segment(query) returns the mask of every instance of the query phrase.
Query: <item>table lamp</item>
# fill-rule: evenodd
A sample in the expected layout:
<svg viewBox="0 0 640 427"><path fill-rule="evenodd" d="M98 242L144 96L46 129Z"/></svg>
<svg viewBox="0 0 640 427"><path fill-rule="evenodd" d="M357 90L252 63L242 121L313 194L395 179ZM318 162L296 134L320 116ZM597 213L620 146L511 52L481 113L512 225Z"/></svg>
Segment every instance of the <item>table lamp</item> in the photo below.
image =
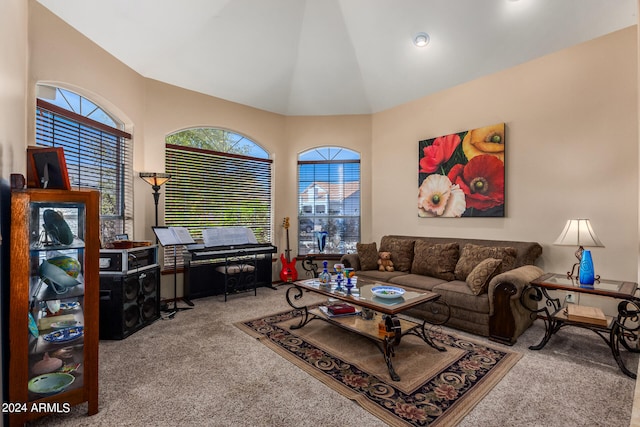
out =
<svg viewBox="0 0 640 427"><path fill-rule="evenodd" d="M595 233L590 223L589 219L569 219L561 233L554 243L554 245L571 246L579 246L574 255L579 261L572 266L571 272L567 272L567 277L573 279L579 279L579 276L574 277L575 268L580 265L583 260L584 247L605 247ZM595 280L599 280L599 276L594 276Z"/></svg>

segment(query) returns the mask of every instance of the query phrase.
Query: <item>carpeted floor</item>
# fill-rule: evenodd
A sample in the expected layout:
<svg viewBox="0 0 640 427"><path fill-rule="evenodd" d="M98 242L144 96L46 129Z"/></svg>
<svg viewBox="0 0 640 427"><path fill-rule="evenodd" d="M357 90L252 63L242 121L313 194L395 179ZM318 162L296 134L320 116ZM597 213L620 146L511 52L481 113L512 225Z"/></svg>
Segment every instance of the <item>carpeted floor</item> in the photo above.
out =
<svg viewBox="0 0 640 427"><path fill-rule="evenodd" d="M48 416L31 424L41 426L139 426L143 425L198 426L381 426L385 424L360 406L309 375L233 325L237 322L288 309L284 285L275 290L259 288L257 297L250 293L231 296L226 304L220 296L195 300L195 309L179 312L174 320L160 320L121 341L100 341L100 413L91 417L86 417L86 405L75 406L69 414ZM604 342L592 333L573 328L562 330L542 351L529 351L528 346L539 341L543 333L542 322L536 321L515 346L503 348L522 353L523 357L470 413L460 422L459 426L587 426L628 427L630 419L635 381L621 374ZM634 369L637 365L637 357L633 357L627 365ZM445 332L463 336L467 334L445 328Z"/></svg>
<svg viewBox="0 0 640 427"><path fill-rule="evenodd" d="M290 327L299 325L301 313L298 309L238 322L237 326L310 374L310 378L318 379L391 425L400 426L455 425L477 404L520 358L520 354L435 330L432 335L435 344L444 348L443 353L429 346L417 336L406 334L391 361L401 380L393 382L381 353L375 343L361 336L322 321L314 319L298 330ZM376 315L376 319L368 320L352 317L340 320L375 329L381 318Z"/></svg>

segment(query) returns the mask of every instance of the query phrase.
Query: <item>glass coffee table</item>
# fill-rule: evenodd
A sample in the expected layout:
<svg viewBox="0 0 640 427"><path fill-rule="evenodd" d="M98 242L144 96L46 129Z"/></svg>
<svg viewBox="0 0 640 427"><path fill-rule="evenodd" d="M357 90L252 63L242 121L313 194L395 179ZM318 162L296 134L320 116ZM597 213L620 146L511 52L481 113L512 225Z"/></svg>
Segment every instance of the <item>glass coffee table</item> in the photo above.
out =
<svg viewBox="0 0 640 427"><path fill-rule="evenodd" d="M390 358L395 355L394 348L399 345L403 336L411 334L416 336L438 351L447 351L444 347L435 344L425 329L426 321L421 323L409 320L397 318L397 315L411 308L422 304L434 302L440 298L438 294L431 292L382 282L359 279L351 290L347 290L343 283L340 287L333 280L329 285L320 283L318 279L311 279L294 282L292 287L287 290L286 297L288 304L293 308L301 311L300 323L291 326L292 329L302 328L312 320L321 320L358 334L367 338L375 343L383 355L391 378L398 382L400 378L394 369ZM332 316L320 307L312 308L300 303L305 291L327 296L331 300L346 302L356 307L361 313L345 316ZM379 297L372 292L378 287L391 287L403 289L404 294L399 297L381 293ZM362 315L362 311L374 311L373 316L369 319ZM447 323L449 312L446 319L438 324Z"/></svg>

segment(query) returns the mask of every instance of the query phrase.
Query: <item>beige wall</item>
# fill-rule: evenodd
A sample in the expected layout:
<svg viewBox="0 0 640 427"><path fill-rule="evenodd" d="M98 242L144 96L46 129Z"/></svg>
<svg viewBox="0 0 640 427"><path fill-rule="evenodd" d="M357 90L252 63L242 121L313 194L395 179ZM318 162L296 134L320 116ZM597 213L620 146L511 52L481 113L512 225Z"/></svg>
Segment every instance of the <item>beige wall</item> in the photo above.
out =
<svg viewBox="0 0 640 427"><path fill-rule="evenodd" d="M372 185L373 239L389 233L441 236L455 236L538 241L544 246L542 266L546 271L565 272L575 260L574 248L552 246L568 218L589 218L606 248L593 248L595 272L605 278L637 280L638 236L638 131L636 26L444 91L373 116L373 180ZM499 122L506 122L506 218L465 218L459 219L417 218L417 141Z"/></svg>
<svg viewBox="0 0 640 427"><path fill-rule="evenodd" d="M326 117L286 117L221 100L143 78L100 49L33 0L29 0L30 61L27 86L27 141L33 141L33 104L35 84L40 81L59 83L85 94L124 119L134 136L134 171L164 171L164 138L167 133L194 126L217 126L247 135L270 152L274 160L274 243L284 249L281 217L296 217L296 154L309 148L326 145L343 145L362 153L362 241L378 240L387 233L534 240L545 246L541 266L550 271L565 271L573 262L573 249L551 245L568 218L589 217L607 248L594 250L596 271L604 277L636 280L638 275L638 185L637 29L633 27L374 115ZM417 173L417 144L418 140L503 121L507 126L507 194L505 218L425 219L416 215ZM135 235L136 239L152 239L153 204L148 186L136 178ZM12 171L23 171L24 153L20 147ZM3 143L3 152L13 147ZM172 289L162 295L172 297Z"/></svg>
<svg viewBox="0 0 640 427"><path fill-rule="evenodd" d="M26 138L26 120L27 56L28 50L27 27L27 4L21 0L7 0L0 3L0 139L0 174L2 179L8 181L10 174L16 172L23 173L26 168L24 149Z"/></svg>
<svg viewBox="0 0 640 427"><path fill-rule="evenodd" d="M2 188L8 186L8 180L11 173L18 172L26 167L23 153L26 136L26 115L27 59L28 45L27 30L28 26L27 15L27 4L22 0L5 0L0 3L0 173L0 177ZM6 231L9 219L2 217L2 230ZM5 278L7 265L3 264L1 268ZM2 373L0 370L0 383L4 384ZM2 390L0 388L0 400L4 401ZM4 425L4 419L0 417L0 426ZM2 239L7 239L8 235L2 235ZM2 357L0 353L0 365L2 365ZM0 311L0 318L4 315ZM5 337L0 337L3 342Z"/></svg>

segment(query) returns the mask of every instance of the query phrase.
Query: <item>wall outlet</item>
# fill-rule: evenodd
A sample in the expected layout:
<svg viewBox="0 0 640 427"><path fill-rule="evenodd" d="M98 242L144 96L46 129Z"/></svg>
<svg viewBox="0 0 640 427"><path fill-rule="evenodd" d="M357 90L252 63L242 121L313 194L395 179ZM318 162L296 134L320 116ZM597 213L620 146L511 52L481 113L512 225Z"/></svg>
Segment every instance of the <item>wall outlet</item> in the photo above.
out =
<svg viewBox="0 0 640 427"><path fill-rule="evenodd" d="M576 296L574 293L570 292L569 291L566 295L565 300L568 303L576 303Z"/></svg>

